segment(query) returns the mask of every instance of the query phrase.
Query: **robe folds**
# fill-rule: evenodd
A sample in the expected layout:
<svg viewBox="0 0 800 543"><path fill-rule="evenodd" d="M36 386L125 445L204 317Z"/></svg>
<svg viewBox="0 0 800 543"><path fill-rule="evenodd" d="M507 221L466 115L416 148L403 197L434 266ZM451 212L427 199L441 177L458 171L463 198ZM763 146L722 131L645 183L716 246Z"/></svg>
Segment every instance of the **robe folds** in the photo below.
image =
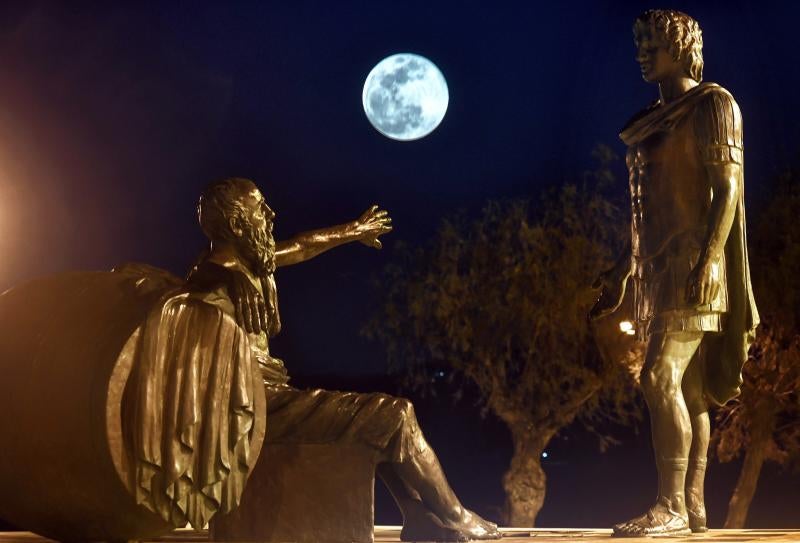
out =
<svg viewBox="0 0 800 543"><path fill-rule="evenodd" d="M126 347L133 362L123 401L123 430L132 466L131 475L137 501L176 527L188 522L195 528L203 528L215 513L227 513L238 505L248 475L254 465L253 440L263 439L263 423L260 435L254 435L256 417L265 418L265 413L257 413L255 399L262 386L257 364L251 352L247 334L224 309L228 304L216 292L189 292L183 284L164 290L149 311L145 320ZM132 273L130 267L118 273Z"/></svg>

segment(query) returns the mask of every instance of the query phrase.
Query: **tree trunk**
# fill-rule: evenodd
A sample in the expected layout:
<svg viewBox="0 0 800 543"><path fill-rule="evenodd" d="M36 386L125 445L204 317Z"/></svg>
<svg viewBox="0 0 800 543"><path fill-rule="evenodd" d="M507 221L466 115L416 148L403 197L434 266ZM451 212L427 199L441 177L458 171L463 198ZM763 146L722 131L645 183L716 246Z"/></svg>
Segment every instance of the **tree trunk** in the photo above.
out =
<svg viewBox="0 0 800 543"><path fill-rule="evenodd" d="M549 436L545 438L541 435L531 435L531 430L512 430L512 438L514 442L514 451L510 466L503 478L503 484L506 495L506 523L512 527L533 527L537 515L543 504L545 496L546 475L541 466L541 454L549 440Z"/></svg>
<svg viewBox="0 0 800 543"><path fill-rule="evenodd" d="M726 519L723 528L740 529L744 528L749 508L755 491L762 466L764 462L767 443L767 439L760 439L751 443L745 454L742 468L734 491L730 500Z"/></svg>

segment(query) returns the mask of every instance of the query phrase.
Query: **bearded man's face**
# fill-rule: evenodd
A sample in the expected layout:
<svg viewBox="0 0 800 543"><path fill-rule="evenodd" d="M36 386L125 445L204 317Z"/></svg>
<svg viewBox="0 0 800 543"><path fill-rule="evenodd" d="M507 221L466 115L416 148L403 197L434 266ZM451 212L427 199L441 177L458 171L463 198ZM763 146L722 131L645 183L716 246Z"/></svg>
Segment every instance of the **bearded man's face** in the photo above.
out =
<svg viewBox="0 0 800 543"><path fill-rule="evenodd" d="M239 251L257 275L262 276L272 274L275 268L275 242L272 232L275 213L269 208L259 190L254 188L242 200L247 214L241 226L242 234L239 240Z"/></svg>

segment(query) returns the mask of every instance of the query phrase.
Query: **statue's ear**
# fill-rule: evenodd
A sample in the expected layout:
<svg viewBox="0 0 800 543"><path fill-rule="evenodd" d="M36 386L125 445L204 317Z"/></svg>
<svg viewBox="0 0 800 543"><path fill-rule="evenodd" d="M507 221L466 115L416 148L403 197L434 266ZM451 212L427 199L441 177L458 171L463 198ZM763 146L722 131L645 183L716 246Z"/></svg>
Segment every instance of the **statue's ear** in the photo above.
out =
<svg viewBox="0 0 800 543"><path fill-rule="evenodd" d="M243 234L243 229L241 225L241 220L237 217L230 217L228 223L229 221L229 227L232 233L237 237L241 237Z"/></svg>

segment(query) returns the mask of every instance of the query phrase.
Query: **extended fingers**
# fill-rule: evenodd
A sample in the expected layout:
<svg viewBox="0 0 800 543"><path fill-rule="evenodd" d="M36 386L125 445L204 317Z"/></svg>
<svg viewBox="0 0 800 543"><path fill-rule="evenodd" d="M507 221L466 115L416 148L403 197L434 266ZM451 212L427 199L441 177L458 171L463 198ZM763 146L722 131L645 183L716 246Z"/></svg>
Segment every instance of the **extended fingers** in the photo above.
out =
<svg viewBox="0 0 800 543"><path fill-rule="evenodd" d="M709 282L704 280L702 287L702 301L701 305L710 305L712 298L712 293L713 285Z"/></svg>
<svg viewBox="0 0 800 543"><path fill-rule="evenodd" d="M721 286L719 282L715 282L712 289L711 296L709 303L713 303L713 302L717 297L718 296L721 289Z"/></svg>
<svg viewBox="0 0 800 543"><path fill-rule="evenodd" d="M240 288L235 286L234 298L236 317L237 321L240 326L247 327L244 316L244 302L242 294Z"/></svg>
<svg viewBox="0 0 800 543"><path fill-rule="evenodd" d="M363 222L370 221L368 220L372 219L379 207L378 205L373 205L365 211L362 215L360 219Z"/></svg>
<svg viewBox="0 0 800 543"><path fill-rule="evenodd" d="M259 294L257 294L257 313L259 325L258 333L263 332L267 333L267 313L266 304L264 298Z"/></svg>
<svg viewBox="0 0 800 543"><path fill-rule="evenodd" d="M240 325L244 327L248 333L253 333L252 314L250 303L249 294L241 283L237 283L235 287L236 306L237 314L237 319Z"/></svg>
<svg viewBox="0 0 800 543"><path fill-rule="evenodd" d="M245 327L248 333L254 333L254 329L253 322L254 319L253 310L249 296L246 293L243 297L243 315L245 323Z"/></svg>
<svg viewBox="0 0 800 543"><path fill-rule="evenodd" d="M371 225L380 224L390 224L392 221L391 217L389 217L387 211L381 211L369 217L365 222Z"/></svg>

